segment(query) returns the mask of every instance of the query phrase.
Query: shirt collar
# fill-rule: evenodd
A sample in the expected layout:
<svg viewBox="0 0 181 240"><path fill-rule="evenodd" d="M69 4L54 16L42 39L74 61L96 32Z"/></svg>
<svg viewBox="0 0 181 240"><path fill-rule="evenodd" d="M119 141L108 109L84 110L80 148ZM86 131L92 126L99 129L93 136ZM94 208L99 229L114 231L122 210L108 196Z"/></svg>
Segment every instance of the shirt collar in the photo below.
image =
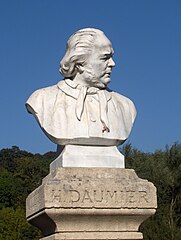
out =
<svg viewBox="0 0 181 240"><path fill-rule="evenodd" d="M77 88L78 86L79 85L72 80L68 79L65 80L62 80L57 83L58 88L67 95L72 97L76 99L77 99L79 95L79 91L81 91ZM107 89L104 89L99 91L104 91L107 101L109 101L111 98L111 91ZM96 93L95 95L97 95Z"/></svg>

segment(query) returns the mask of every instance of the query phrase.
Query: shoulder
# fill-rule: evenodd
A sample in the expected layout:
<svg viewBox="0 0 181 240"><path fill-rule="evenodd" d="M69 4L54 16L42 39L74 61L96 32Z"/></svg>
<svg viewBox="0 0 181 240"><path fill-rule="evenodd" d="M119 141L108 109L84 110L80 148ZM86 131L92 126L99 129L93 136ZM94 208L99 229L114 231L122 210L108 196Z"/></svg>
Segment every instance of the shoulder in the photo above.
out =
<svg viewBox="0 0 181 240"><path fill-rule="evenodd" d="M32 113L33 112L37 112L40 107L41 109L43 102L52 102L52 100L56 97L58 90L58 89L57 85L52 85L54 86L51 86L39 89L32 93L31 95L26 102L26 104L25 104L28 111L28 112Z"/></svg>
<svg viewBox="0 0 181 240"><path fill-rule="evenodd" d="M55 96L59 89L58 86L59 83L48 87L46 87L42 88L37 90L33 92L27 101L27 102L35 100L41 100L43 98L47 99L46 98L46 97L51 98L49 97Z"/></svg>
<svg viewBox="0 0 181 240"><path fill-rule="evenodd" d="M124 108L124 109L128 111L132 114L133 118L137 117L136 116L136 109L134 104L132 100L125 96L118 93L112 91L112 96L115 101L116 99L117 104Z"/></svg>
<svg viewBox="0 0 181 240"><path fill-rule="evenodd" d="M117 93L113 91L112 90L112 95L116 100L120 102L124 102L128 104L134 105L133 101L127 97L118 93Z"/></svg>
<svg viewBox="0 0 181 240"><path fill-rule="evenodd" d="M54 86L51 86L39 89L32 93L33 94L29 97L37 97L40 96L38 97L44 96L48 94L51 94L51 92L53 93L57 91L58 91L58 89L57 85L52 85Z"/></svg>

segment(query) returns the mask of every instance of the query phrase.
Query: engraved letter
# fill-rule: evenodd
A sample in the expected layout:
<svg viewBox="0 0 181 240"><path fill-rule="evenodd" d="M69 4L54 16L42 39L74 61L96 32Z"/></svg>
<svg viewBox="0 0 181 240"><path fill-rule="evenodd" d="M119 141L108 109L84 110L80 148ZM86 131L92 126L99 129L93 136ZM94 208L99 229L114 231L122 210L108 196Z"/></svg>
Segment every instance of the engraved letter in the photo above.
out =
<svg viewBox="0 0 181 240"><path fill-rule="evenodd" d="M117 202L117 191L112 191L114 192L108 191L107 192L107 201L108 203L110 199L114 199L114 202Z"/></svg>
<svg viewBox="0 0 181 240"><path fill-rule="evenodd" d="M138 195L140 195L139 200L139 202L143 201L141 200L144 199L144 201L148 203L149 202L147 196L147 192L145 191L139 191L140 194Z"/></svg>
<svg viewBox="0 0 181 240"><path fill-rule="evenodd" d="M134 196L135 198L134 192L135 194L135 191L126 192L128 193L128 197L129 201L128 199L129 203L133 203L137 201L135 200Z"/></svg>
<svg viewBox="0 0 181 240"><path fill-rule="evenodd" d="M74 202L78 202L80 199L80 193L76 190L69 190L71 193L71 202L73 203Z"/></svg>
<svg viewBox="0 0 181 240"><path fill-rule="evenodd" d="M83 203L85 199L86 200L89 200L89 202L92 202L92 200L88 191L86 190L85 189L84 195L82 201Z"/></svg>
<svg viewBox="0 0 181 240"><path fill-rule="evenodd" d="M102 202L103 200L103 190L100 191L100 195L98 192L97 194L98 190L94 190L94 198L95 202Z"/></svg>
<svg viewBox="0 0 181 240"><path fill-rule="evenodd" d="M52 189L52 200L51 198L52 202L57 202L57 203L61 202L61 190L59 189Z"/></svg>

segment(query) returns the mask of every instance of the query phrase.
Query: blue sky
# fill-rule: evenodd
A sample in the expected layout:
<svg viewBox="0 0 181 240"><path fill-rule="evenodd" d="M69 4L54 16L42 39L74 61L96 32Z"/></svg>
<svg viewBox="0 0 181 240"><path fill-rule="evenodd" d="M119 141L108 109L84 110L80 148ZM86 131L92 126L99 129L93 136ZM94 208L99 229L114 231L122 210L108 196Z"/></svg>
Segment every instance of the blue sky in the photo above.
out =
<svg viewBox="0 0 181 240"><path fill-rule="evenodd" d="M112 81L108 87L132 99L136 106L138 114L131 134L128 140L132 145L141 150L149 152L164 148L166 144L170 144L181 140L181 26L181 0L171 0L93 0L89 1L81 0L0 0L0 63L1 69L0 73L1 89L0 100L1 104L0 149L18 145L21 149L36 153L43 153L56 150L56 146L47 139L32 116L26 112L24 105L30 94L36 89L52 85L63 79L59 72L59 63L64 54L66 42L72 33L81 28L88 27L94 27L103 30L111 41L115 52L114 59L116 65L112 73Z"/></svg>

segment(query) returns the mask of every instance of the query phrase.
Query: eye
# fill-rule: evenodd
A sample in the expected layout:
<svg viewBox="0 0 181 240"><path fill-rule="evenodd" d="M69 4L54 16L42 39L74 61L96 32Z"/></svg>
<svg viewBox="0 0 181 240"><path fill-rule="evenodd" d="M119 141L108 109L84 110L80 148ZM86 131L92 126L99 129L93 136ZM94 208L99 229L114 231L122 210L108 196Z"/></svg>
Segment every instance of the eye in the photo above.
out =
<svg viewBox="0 0 181 240"><path fill-rule="evenodd" d="M111 55L106 55L102 57L101 60L107 61L108 60L111 58Z"/></svg>

